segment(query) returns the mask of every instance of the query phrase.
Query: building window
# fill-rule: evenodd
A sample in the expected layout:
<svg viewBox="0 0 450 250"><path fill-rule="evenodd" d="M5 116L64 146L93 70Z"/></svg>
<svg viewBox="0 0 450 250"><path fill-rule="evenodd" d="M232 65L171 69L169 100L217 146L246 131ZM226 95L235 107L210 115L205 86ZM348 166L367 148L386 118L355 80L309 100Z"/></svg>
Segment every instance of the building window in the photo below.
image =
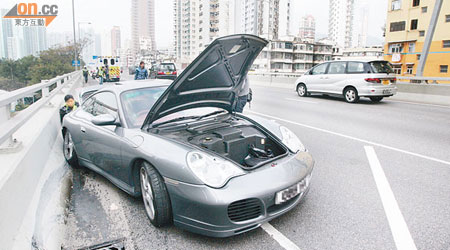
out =
<svg viewBox="0 0 450 250"><path fill-rule="evenodd" d="M450 40L444 40L443 43L443 48L450 48Z"/></svg>
<svg viewBox="0 0 450 250"><path fill-rule="evenodd" d="M419 6L420 4L420 0L413 0L413 7Z"/></svg>
<svg viewBox="0 0 450 250"><path fill-rule="evenodd" d="M413 74L413 65L407 65L406 75L407 74Z"/></svg>
<svg viewBox="0 0 450 250"><path fill-rule="evenodd" d="M391 6L391 10L393 11L401 9L401 0L392 0Z"/></svg>
<svg viewBox="0 0 450 250"><path fill-rule="evenodd" d="M428 7L422 7L421 10L422 13L427 13L427 11Z"/></svg>
<svg viewBox="0 0 450 250"><path fill-rule="evenodd" d="M411 23L410 29L413 30L417 30L418 22L418 20L417 19L413 19L412 18Z"/></svg>
<svg viewBox="0 0 450 250"><path fill-rule="evenodd" d="M400 21L402 22L394 22L390 24L390 32L402 31L406 29L405 28L406 22L404 21Z"/></svg>
<svg viewBox="0 0 450 250"><path fill-rule="evenodd" d="M419 31L419 35L420 37L424 37L425 35L425 31Z"/></svg>
<svg viewBox="0 0 450 250"><path fill-rule="evenodd" d="M392 67L394 74L400 75L401 73L401 67L403 66L399 65L392 65Z"/></svg>
<svg viewBox="0 0 450 250"><path fill-rule="evenodd" d="M446 15L445 18L445 20L446 22L450 22L450 15Z"/></svg>
<svg viewBox="0 0 450 250"><path fill-rule="evenodd" d="M448 65L440 65L440 73L448 73Z"/></svg>
<svg viewBox="0 0 450 250"><path fill-rule="evenodd" d="M389 47L389 52L392 53L401 53L403 51L403 47L401 43L397 43L395 44L390 44Z"/></svg>
<svg viewBox="0 0 450 250"><path fill-rule="evenodd" d="M421 54L417 54L417 60L420 60Z"/></svg>
<svg viewBox="0 0 450 250"><path fill-rule="evenodd" d="M413 53L415 52L415 44L416 43L412 42L410 44L409 42L408 52Z"/></svg>

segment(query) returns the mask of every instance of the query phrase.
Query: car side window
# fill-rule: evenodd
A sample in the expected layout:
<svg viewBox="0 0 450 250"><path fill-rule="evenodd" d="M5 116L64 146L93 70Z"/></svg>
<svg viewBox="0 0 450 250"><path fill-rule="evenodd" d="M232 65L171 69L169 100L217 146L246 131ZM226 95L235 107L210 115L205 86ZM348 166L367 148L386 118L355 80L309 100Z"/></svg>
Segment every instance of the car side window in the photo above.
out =
<svg viewBox="0 0 450 250"><path fill-rule="evenodd" d="M109 114L115 116L117 116L117 112L118 108L116 98L114 94L110 92L102 92L94 95L85 102L86 106L87 107L83 108L85 111L93 115L93 116L97 116L103 114Z"/></svg>
<svg viewBox="0 0 450 250"><path fill-rule="evenodd" d="M364 63L362 62L348 62L347 71L350 74L357 74L364 73L365 71Z"/></svg>
<svg viewBox="0 0 450 250"><path fill-rule="evenodd" d="M327 67L328 67L328 63L324 63L326 64L322 64L317 66L313 69L312 68L311 74L314 75L325 74Z"/></svg>
<svg viewBox="0 0 450 250"><path fill-rule="evenodd" d="M332 62L334 63L330 63L327 74L345 74L346 72L346 62Z"/></svg>

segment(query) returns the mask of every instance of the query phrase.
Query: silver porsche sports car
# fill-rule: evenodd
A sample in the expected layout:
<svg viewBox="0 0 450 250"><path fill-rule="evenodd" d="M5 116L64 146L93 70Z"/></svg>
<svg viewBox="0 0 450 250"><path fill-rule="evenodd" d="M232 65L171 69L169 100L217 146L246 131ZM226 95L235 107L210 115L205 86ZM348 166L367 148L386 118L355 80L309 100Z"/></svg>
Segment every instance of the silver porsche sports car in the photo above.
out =
<svg viewBox="0 0 450 250"><path fill-rule="evenodd" d="M243 80L254 60L267 43L264 39L250 35L232 35L215 40L174 80L146 80L125 82L121 85L105 87L90 95L77 110L65 116L62 130L64 138L64 157L73 166L84 166L104 176L121 189L133 196L142 196L146 211L151 223L157 227L171 223L181 228L201 234L216 237L228 237L257 228L263 223L283 214L295 207L308 191L314 161L297 136L287 128L276 123L256 116L238 114L233 111Z"/></svg>

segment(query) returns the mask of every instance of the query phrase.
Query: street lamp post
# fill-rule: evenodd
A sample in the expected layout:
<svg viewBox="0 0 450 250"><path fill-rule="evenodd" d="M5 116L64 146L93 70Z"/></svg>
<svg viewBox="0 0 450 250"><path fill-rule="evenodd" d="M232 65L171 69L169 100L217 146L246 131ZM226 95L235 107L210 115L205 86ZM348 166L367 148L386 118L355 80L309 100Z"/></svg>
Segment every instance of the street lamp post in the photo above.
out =
<svg viewBox="0 0 450 250"><path fill-rule="evenodd" d="M74 52L75 72L77 69L76 63L77 59L77 55L76 40L75 21L75 17L74 4L74 0L72 0L72 4L73 24L73 28L74 44Z"/></svg>

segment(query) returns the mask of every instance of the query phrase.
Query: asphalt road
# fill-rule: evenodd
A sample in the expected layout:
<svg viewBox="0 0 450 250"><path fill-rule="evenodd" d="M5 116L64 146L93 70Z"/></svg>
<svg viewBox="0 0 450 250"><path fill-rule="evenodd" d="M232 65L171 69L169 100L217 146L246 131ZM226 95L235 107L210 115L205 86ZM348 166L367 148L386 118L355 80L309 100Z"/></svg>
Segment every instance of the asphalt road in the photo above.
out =
<svg viewBox="0 0 450 250"><path fill-rule="evenodd" d="M224 239L209 238L183 231L173 226L157 229L152 226L146 216L142 202L125 194L102 177L88 170L75 170L66 244L68 250L119 238L125 238L126 249L285 249L344 249L450 249L450 107L404 103L386 100L376 105L363 99L359 104L349 104L338 98L317 96L300 98L293 91L286 89L252 86L254 95L253 104L244 112L260 115L285 125L297 134L316 160L310 191L304 202L288 213L270 222L274 229L261 228L235 237Z"/></svg>

